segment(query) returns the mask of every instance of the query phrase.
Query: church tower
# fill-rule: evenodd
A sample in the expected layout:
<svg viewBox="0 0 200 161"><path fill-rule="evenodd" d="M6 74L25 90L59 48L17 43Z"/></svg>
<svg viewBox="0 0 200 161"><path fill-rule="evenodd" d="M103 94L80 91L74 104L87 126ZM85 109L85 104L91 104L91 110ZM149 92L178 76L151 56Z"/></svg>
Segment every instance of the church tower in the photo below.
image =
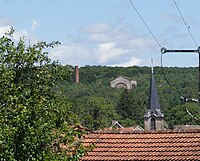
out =
<svg viewBox="0 0 200 161"><path fill-rule="evenodd" d="M148 106L146 111L144 115L144 126L145 130L164 130L164 114L161 112L160 105L158 98L156 84L154 74L154 70L152 66L151 80L150 83L149 100Z"/></svg>

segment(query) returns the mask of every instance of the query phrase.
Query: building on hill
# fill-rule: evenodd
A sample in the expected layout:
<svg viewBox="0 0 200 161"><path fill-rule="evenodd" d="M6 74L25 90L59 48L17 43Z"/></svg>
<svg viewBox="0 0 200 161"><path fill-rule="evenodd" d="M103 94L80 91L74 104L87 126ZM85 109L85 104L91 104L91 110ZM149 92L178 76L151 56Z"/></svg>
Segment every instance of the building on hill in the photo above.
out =
<svg viewBox="0 0 200 161"><path fill-rule="evenodd" d="M121 76L111 81L110 82L110 86L114 88L120 88L131 89L136 86L137 86L137 81L131 79L123 76Z"/></svg>
<svg viewBox="0 0 200 161"><path fill-rule="evenodd" d="M157 93L156 83L154 73L153 66L152 68L151 79L150 83L149 100L148 106L146 111L144 115L144 126L145 130L164 130L164 115L161 111L160 105Z"/></svg>

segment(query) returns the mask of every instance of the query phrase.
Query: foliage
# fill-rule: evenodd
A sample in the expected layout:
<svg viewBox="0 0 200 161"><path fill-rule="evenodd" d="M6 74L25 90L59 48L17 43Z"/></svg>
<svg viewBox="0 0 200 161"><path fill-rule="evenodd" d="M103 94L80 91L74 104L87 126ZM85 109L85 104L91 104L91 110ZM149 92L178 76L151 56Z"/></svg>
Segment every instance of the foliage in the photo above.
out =
<svg viewBox="0 0 200 161"><path fill-rule="evenodd" d="M85 115L80 111L89 111L91 105L86 105L91 97L97 97L105 100L105 103L112 107L109 109L108 113L113 113L113 116L108 115L105 117L108 123L110 120L110 124L102 124L98 126L100 128L104 126L108 127L111 126L111 120L116 120L120 122L123 126L128 126L139 125L143 126L143 116L148 104L148 98L150 85L151 69L148 67L140 67L134 66L125 68L123 67L90 66L89 66L79 68L80 78L81 83L77 84L64 84L63 88L65 89L64 93L66 94L75 105L73 110L79 115L79 119L82 124L90 128L96 129L93 125L95 124L90 121L98 121L93 119L92 113L88 113L88 119L91 120L87 122ZM179 108L178 108L182 101L180 97L181 95L189 99L198 97L198 68L190 67L191 68L166 67L162 70L162 68L158 67L154 67L156 82L161 109L165 115L165 121L170 125L173 119L173 123L178 124L189 124L191 119L187 112L181 115L182 119L173 115L177 112L179 112ZM127 92L121 89L112 88L109 86L109 82L114 79L121 75L136 80L138 84L137 87ZM95 107L101 107L101 103L99 101L99 106L97 102ZM171 86L166 82L165 78L166 77ZM163 75L163 70L164 70L165 77ZM193 105L195 110L196 106Z"/></svg>
<svg viewBox="0 0 200 161"><path fill-rule="evenodd" d="M58 160L71 160L67 157L75 158L80 155L81 145L76 145L76 147L72 147L76 138L80 138L80 134L74 131L71 125L72 124L76 123L76 117L70 112L71 104L60 92L53 90L59 80L63 79L63 75L59 74L60 68L59 64L57 62L53 62L48 58L48 53L43 50L50 47L54 47L60 43L58 42L53 42L49 43L45 42L38 42L37 44L26 46L24 38L21 38L18 43L12 39L13 29L11 29L11 32L0 38L0 116L0 161L39 160ZM65 151L60 149L60 144L64 141L69 144L67 149L71 148L75 151L70 155L66 155ZM59 139L62 133L68 133L67 137ZM65 75L68 75L70 72L69 68L65 68ZM53 144L56 140L58 144ZM63 159L59 157L63 155Z"/></svg>
<svg viewBox="0 0 200 161"><path fill-rule="evenodd" d="M169 123L171 127L172 125L171 129L174 125L196 125L200 124L200 106L197 104L192 103L188 103L186 104L178 105L172 108L171 110L171 114L169 120L170 118ZM187 116L189 117L186 117Z"/></svg>
<svg viewBox="0 0 200 161"><path fill-rule="evenodd" d="M117 118L117 115L114 108L112 104L108 102L104 99L101 97L100 97L91 96L84 99L84 107L79 108L82 115L82 117L80 118L84 124L82 125L86 125L88 128L96 130L102 128L109 126L110 126L111 122Z"/></svg>

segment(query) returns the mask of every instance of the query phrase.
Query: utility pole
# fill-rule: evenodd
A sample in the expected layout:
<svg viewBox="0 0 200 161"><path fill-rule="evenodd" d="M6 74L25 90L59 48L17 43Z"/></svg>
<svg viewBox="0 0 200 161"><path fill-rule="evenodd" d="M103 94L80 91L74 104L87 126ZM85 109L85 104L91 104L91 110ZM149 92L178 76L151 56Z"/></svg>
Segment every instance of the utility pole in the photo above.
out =
<svg viewBox="0 0 200 161"><path fill-rule="evenodd" d="M199 77L198 92L198 101L200 105L200 45L197 50L169 50L163 47L161 49L161 53L163 54L171 52L172 53L198 53L199 55Z"/></svg>

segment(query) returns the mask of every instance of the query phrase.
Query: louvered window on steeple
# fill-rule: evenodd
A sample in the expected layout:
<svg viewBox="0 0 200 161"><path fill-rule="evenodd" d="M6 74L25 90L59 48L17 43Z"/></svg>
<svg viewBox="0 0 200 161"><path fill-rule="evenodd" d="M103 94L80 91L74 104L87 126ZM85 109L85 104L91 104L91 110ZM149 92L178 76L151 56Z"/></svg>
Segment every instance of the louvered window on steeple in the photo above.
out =
<svg viewBox="0 0 200 161"><path fill-rule="evenodd" d="M155 118L151 118L151 130L156 130L156 125Z"/></svg>

